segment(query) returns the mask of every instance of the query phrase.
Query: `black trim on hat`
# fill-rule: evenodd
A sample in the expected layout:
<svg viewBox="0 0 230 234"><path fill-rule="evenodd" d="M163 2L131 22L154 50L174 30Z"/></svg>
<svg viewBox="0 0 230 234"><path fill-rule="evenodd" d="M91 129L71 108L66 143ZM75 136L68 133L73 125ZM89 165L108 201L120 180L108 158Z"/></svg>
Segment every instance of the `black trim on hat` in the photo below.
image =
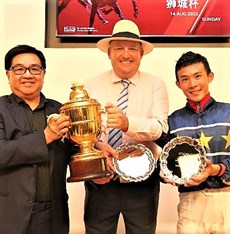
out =
<svg viewBox="0 0 230 234"><path fill-rule="evenodd" d="M136 34L128 32L118 32L120 33L116 33L111 36L114 37L122 37L131 38L140 39L140 37Z"/></svg>

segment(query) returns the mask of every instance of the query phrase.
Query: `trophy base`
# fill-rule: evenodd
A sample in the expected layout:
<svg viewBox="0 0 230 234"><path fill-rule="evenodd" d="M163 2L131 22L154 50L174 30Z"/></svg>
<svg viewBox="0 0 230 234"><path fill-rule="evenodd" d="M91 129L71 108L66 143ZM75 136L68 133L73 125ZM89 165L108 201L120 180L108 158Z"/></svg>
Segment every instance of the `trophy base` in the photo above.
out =
<svg viewBox="0 0 230 234"><path fill-rule="evenodd" d="M70 170L70 176L71 177L67 178L67 182L77 182L95 179L111 176L111 172L108 170L106 158L105 157L101 157L99 158L91 158L87 159L83 158L77 159L69 164Z"/></svg>

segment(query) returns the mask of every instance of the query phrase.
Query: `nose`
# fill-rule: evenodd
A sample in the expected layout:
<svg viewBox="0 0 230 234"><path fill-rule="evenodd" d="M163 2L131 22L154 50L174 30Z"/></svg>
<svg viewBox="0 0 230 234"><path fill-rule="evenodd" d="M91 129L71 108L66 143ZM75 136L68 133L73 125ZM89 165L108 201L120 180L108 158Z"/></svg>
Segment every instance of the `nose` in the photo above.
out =
<svg viewBox="0 0 230 234"><path fill-rule="evenodd" d="M124 58L128 58L130 56L129 49L128 48L124 48L123 52L123 56Z"/></svg>
<svg viewBox="0 0 230 234"><path fill-rule="evenodd" d="M25 76L31 76L32 75L29 70L29 68L26 68L26 70L24 74L22 75Z"/></svg>
<svg viewBox="0 0 230 234"><path fill-rule="evenodd" d="M197 86L197 80L193 78L191 79L190 80L190 87L194 87Z"/></svg>

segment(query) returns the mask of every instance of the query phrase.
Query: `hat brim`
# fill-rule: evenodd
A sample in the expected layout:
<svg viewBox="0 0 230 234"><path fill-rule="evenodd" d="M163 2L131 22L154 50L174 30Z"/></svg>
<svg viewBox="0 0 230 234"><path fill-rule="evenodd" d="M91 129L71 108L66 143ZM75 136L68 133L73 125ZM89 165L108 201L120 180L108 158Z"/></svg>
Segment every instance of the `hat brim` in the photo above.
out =
<svg viewBox="0 0 230 234"><path fill-rule="evenodd" d="M107 53L110 46L111 41L123 40L128 41L140 42L142 45L144 53L143 54L145 55L149 53L153 50L154 46L149 42L140 39L125 37L113 37L109 38L105 38L98 41L96 45L97 47L98 48L104 52L106 52Z"/></svg>

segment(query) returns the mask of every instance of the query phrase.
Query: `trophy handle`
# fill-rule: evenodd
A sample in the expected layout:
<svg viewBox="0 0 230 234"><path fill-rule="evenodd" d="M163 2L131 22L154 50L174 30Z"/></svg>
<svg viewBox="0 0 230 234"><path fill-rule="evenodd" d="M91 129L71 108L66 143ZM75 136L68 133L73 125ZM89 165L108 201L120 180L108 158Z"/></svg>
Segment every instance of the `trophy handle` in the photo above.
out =
<svg viewBox="0 0 230 234"><path fill-rule="evenodd" d="M107 129L106 125L107 119L107 112L106 107L102 106L101 105L100 110L102 122L101 129L101 133L105 133L103 134L107 135Z"/></svg>
<svg viewBox="0 0 230 234"><path fill-rule="evenodd" d="M100 110L101 112L101 114L106 114L107 113L106 108L106 107L101 106Z"/></svg>

